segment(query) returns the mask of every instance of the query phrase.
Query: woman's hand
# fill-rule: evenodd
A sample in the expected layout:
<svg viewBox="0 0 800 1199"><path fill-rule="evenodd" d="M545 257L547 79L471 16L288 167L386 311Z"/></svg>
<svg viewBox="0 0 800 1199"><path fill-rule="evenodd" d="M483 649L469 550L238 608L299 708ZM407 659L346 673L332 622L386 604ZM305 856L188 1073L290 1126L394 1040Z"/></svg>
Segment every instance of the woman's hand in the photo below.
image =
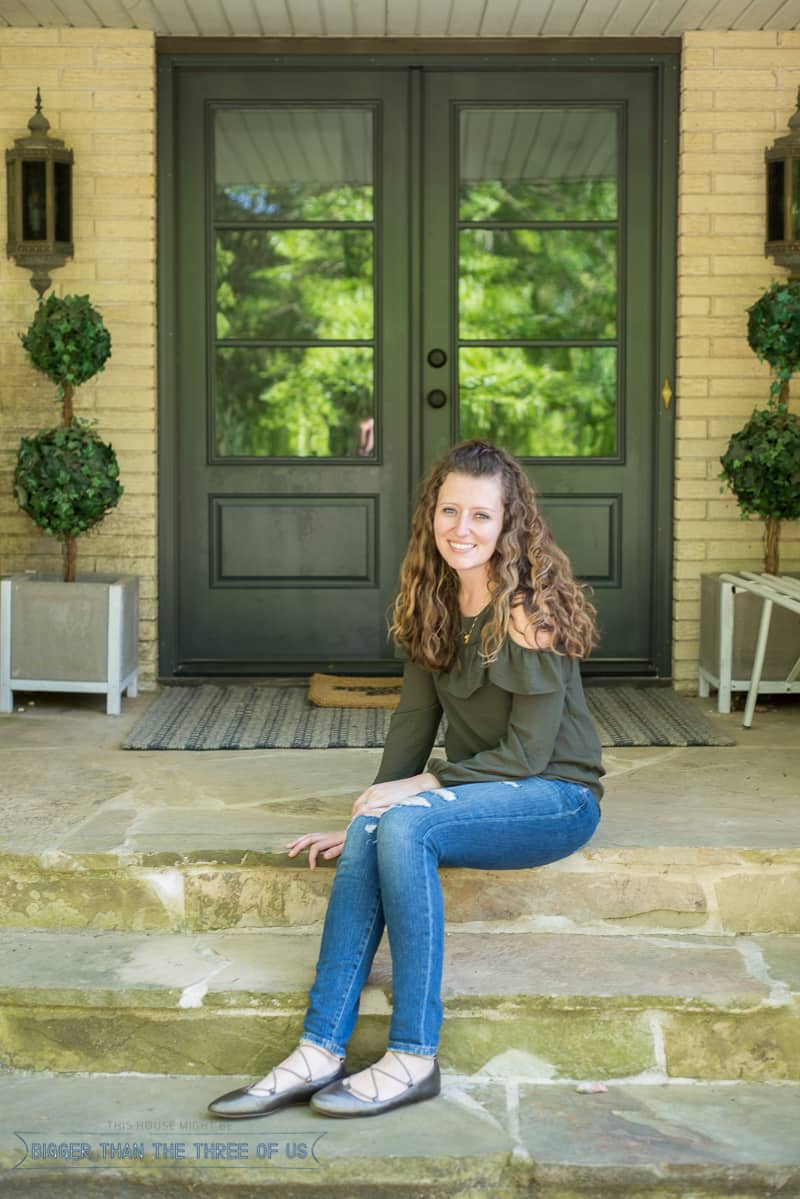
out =
<svg viewBox="0 0 800 1199"><path fill-rule="evenodd" d="M428 771L410 778L390 781L370 785L355 801L352 810L353 817L371 814L381 814L394 804L417 796L420 792L438 788L439 783L435 776Z"/></svg>
<svg viewBox="0 0 800 1199"><path fill-rule="evenodd" d="M319 832L304 834L288 844L288 856L293 857L305 849L309 848L309 859L308 864L310 869L315 870L317 858L321 853L323 858L332 859L341 855L346 837L347 830L343 829L332 832Z"/></svg>

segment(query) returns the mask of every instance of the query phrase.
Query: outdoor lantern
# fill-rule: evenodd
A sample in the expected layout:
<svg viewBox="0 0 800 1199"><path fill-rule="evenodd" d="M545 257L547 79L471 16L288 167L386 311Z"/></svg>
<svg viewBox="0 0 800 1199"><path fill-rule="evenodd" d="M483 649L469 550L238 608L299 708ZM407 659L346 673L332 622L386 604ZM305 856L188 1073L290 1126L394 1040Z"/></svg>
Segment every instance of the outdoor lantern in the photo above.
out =
<svg viewBox="0 0 800 1199"><path fill-rule="evenodd" d="M789 121L790 132L777 140L765 153L766 165L766 187L767 231L765 253L773 257L776 264L788 266L792 278L800 277L800 87L798 93L798 108Z"/></svg>
<svg viewBox="0 0 800 1199"><path fill-rule="evenodd" d="M8 183L7 195L8 215L8 256L13 257L17 265L32 270L31 282L40 298L51 284L50 270L63 265L66 259L73 256L72 227L72 176L73 154L60 139L48 136L50 125L41 110L41 97L37 87L35 113L27 124L31 135L15 140L15 148L6 151Z"/></svg>

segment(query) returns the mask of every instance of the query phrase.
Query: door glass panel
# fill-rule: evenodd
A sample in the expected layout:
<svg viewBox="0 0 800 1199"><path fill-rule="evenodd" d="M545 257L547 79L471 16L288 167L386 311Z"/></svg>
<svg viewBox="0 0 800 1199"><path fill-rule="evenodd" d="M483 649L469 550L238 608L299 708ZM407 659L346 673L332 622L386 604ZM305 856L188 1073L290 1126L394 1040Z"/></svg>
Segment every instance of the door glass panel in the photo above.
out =
<svg viewBox="0 0 800 1199"><path fill-rule="evenodd" d="M618 297L617 112L611 108L465 108L460 112L459 261L459 432L462 437L488 437L519 457L611 457L617 453L617 317Z"/></svg>
<svg viewBox="0 0 800 1199"><path fill-rule="evenodd" d="M462 438L485 437L520 457L605 457L614 454L616 439L616 391L617 353L614 347L572 347L463 347L460 351L460 430Z"/></svg>
<svg viewBox="0 0 800 1199"><path fill-rule="evenodd" d="M216 293L217 337L302 340L370 339L373 335L373 234L371 229L280 229L225 229L218 232Z"/></svg>
<svg viewBox="0 0 800 1199"><path fill-rule="evenodd" d="M460 220L614 220L617 214L617 120L615 111L577 108L501 109L468 109L461 112L460 141L461 169Z"/></svg>
<svg viewBox="0 0 800 1199"><path fill-rule="evenodd" d="M364 460L375 458L375 272L371 110L307 106L219 109L215 115L215 259L214 454L225 458L284 457Z"/></svg>
<svg viewBox="0 0 800 1199"><path fill-rule="evenodd" d="M462 338L559 340L616 337L616 230L500 229L490 227L463 229L460 234L459 331Z"/></svg>
<svg viewBox="0 0 800 1199"><path fill-rule="evenodd" d="M218 348L216 367L217 393L215 436L219 454L228 457L370 458L374 456L374 429L373 348L320 346L271 348L241 347Z"/></svg>
<svg viewBox="0 0 800 1199"><path fill-rule="evenodd" d="M217 220L250 220L257 218L306 221L371 220L373 216L372 113L365 109L334 109L309 106L292 108L219 109L215 115L215 213Z"/></svg>

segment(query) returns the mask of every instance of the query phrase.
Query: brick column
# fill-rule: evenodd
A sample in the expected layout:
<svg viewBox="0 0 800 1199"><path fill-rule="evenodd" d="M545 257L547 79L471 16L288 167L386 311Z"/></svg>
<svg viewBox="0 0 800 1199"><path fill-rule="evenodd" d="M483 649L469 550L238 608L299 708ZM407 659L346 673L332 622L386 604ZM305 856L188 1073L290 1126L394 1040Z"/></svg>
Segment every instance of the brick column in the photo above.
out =
<svg viewBox="0 0 800 1199"><path fill-rule="evenodd" d="M752 354L746 339L746 310L770 283L786 274L765 256L764 149L787 130L800 82L800 35L794 33L696 32L683 35L679 198L678 304L674 623L674 678L679 689L695 690L697 673L700 573L728 569L763 569L762 522L741 520L737 503L729 492L720 493L719 460L732 433L744 424L755 406L764 405L769 395L769 370ZM800 569L800 529L796 521L782 529L782 569ZM796 386L795 408L800 411L800 381Z"/></svg>
<svg viewBox="0 0 800 1199"><path fill-rule="evenodd" d="M145 686L156 674L156 498L155 59L153 34L136 30L94 29L0 28L0 136L5 147L26 134L37 85L41 88L44 112L55 134L74 150L74 260L52 274L55 294L88 294L103 315L112 337L112 356L103 375L80 388L76 396L76 413L97 420L99 434L114 445L126 494L98 529L78 540L78 571L137 573L141 589L140 661ZM4 378L0 394L0 571L60 569L60 545L42 534L18 508L10 490L20 436L57 422L54 388L28 365L17 336L28 326L37 305L29 274L2 255L0 261L0 360ZM5 172L0 187L5 212Z"/></svg>

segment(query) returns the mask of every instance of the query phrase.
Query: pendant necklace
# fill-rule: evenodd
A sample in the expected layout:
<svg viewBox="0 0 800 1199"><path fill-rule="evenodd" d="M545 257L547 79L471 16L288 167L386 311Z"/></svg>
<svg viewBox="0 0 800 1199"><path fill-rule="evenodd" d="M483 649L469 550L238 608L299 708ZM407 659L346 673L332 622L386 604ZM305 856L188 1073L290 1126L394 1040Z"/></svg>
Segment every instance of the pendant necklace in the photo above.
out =
<svg viewBox="0 0 800 1199"><path fill-rule="evenodd" d="M479 612L473 619L468 631L463 634L464 640L464 645L469 645L471 637L478 619L482 612Z"/></svg>

